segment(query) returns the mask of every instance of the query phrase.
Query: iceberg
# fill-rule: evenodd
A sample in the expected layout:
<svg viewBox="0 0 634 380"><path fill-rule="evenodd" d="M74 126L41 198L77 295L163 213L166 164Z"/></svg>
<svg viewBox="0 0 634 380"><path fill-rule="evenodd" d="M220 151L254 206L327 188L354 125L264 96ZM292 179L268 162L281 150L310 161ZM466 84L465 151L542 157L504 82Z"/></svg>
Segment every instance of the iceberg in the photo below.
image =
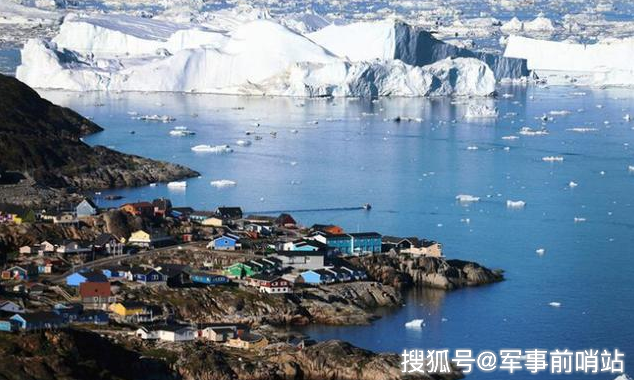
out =
<svg viewBox="0 0 634 380"><path fill-rule="evenodd" d="M520 208L524 208L526 204L526 202L521 200L515 201L511 200L507 200L506 202L507 208L516 208L514 209Z"/></svg>
<svg viewBox="0 0 634 380"><path fill-rule="evenodd" d="M542 158L542 161L547 162L563 162L564 160L564 158L560 156L546 156Z"/></svg>
<svg viewBox="0 0 634 380"><path fill-rule="evenodd" d="M233 149L228 145L220 145L214 146L202 144L203 145L197 145L191 148L192 151L202 153L214 153L218 154L223 153L229 153L233 152Z"/></svg>
<svg viewBox="0 0 634 380"><path fill-rule="evenodd" d="M486 63L493 71L497 79L527 77L529 73L525 59L509 58L485 52L476 52L447 43L435 38L431 32L399 21L387 20L386 21L360 22L343 25L332 24L306 36L336 55L355 61L382 60L397 59L414 66L424 66L449 57L476 58Z"/></svg>
<svg viewBox="0 0 634 380"><path fill-rule="evenodd" d="M498 112L497 108L486 105L469 105L465 114L465 118L469 119L484 118L498 118Z"/></svg>
<svg viewBox="0 0 634 380"><path fill-rule="evenodd" d="M214 187L219 188L234 187L238 184L235 181L224 179L220 180L215 180L210 182L210 185Z"/></svg>
<svg viewBox="0 0 634 380"><path fill-rule="evenodd" d="M184 181L172 181L174 182L169 182L167 185L168 188L185 188L187 187L187 183Z"/></svg>
<svg viewBox="0 0 634 380"><path fill-rule="evenodd" d="M458 54L453 50L422 60L409 59L407 55L365 60L352 60L338 55L326 47L271 20L264 19L247 22L228 32L187 28L168 23L160 30L158 21L141 19L137 25L133 16L104 15L85 18L77 16L69 17L53 41L34 39L27 41L21 51L22 61L16 72L17 78L35 88L49 88L80 91L155 91L211 93L244 95L373 97L379 96L489 96L495 92L495 76L487 64L472 54ZM79 32L73 32L72 26L77 26Z"/></svg>
<svg viewBox="0 0 634 380"><path fill-rule="evenodd" d="M477 202L480 200L480 197L473 196L473 195L464 194L460 194L456 196L455 199L462 203L466 203Z"/></svg>
<svg viewBox="0 0 634 380"><path fill-rule="evenodd" d="M424 325L424 319L415 319L405 323L405 327L411 329L421 329Z"/></svg>
<svg viewBox="0 0 634 380"><path fill-rule="evenodd" d="M578 83L599 86L634 86L634 62L628 58L634 56L634 38L604 40L594 44L581 44L542 40L512 35L508 40L504 55L505 57L526 59L529 70L534 70L540 77L547 76L552 84L569 83L571 77Z"/></svg>

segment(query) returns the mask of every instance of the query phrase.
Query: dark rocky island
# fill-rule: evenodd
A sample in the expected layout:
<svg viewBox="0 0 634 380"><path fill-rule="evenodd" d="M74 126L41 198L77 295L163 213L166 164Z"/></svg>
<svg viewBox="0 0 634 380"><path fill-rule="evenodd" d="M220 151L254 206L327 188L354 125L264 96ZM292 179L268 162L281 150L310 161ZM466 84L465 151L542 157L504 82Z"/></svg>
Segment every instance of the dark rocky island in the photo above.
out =
<svg viewBox="0 0 634 380"><path fill-rule="evenodd" d="M442 257L431 257L427 256L415 257L392 252L384 255L372 255L351 259L354 263L364 267L372 277L381 283L399 288L414 286L419 286L449 290L472 286L478 286L498 282L504 279L502 272L498 270L492 270L474 262L459 260L449 260Z"/></svg>
<svg viewBox="0 0 634 380"><path fill-rule="evenodd" d="M121 153L101 146L92 147L82 141L82 137L102 131L101 127L69 109L55 105L39 96L36 92L15 78L0 75L0 153L0 203L27 204L47 203L68 196L68 192L144 185L154 182L162 182L197 176L197 172L182 166Z"/></svg>

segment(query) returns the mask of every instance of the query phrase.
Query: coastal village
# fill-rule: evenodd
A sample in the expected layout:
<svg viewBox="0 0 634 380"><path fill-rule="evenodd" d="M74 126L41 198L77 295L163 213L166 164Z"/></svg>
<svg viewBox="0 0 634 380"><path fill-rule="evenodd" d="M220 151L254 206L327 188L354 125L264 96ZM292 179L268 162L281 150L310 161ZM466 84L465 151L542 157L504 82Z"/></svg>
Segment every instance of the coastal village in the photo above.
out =
<svg viewBox="0 0 634 380"><path fill-rule="evenodd" d="M87 230L93 233L93 240L44 238L33 243L20 246L6 257L1 275L4 300L0 304L0 331L10 333L60 329L74 325L146 341L175 342L202 340L241 349L259 349L269 344L269 336L251 331L253 324L232 317L227 321L210 316L187 319L173 307L180 300L162 303L158 294L189 289L226 289L240 292L239 298L254 296L271 299L296 296L311 289L361 282L375 284L365 267L349 259L388 253L418 257L443 257L442 246L438 242L411 237L384 236L376 232L347 232L339 226L318 224L304 227L291 215L244 215L240 207L220 207L212 211L198 211L188 207L173 207L169 198L144 202L126 203L117 208L103 209L87 198L63 210L48 212L6 207L0 214L0 223L6 227L40 226L42 230ZM110 225L115 216L126 223L144 226L124 234L108 232L94 234L106 216ZM310 339L291 337L286 342L299 348L312 343Z"/></svg>

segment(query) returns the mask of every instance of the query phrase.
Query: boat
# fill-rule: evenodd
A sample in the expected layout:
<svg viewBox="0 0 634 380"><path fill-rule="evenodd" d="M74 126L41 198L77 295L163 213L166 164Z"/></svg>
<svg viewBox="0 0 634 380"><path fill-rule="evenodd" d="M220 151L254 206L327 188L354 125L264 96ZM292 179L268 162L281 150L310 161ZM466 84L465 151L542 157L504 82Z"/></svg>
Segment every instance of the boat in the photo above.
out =
<svg viewBox="0 0 634 380"><path fill-rule="evenodd" d="M370 205L372 204L366 203L362 205L362 208L365 210L371 210L372 206Z"/></svg>

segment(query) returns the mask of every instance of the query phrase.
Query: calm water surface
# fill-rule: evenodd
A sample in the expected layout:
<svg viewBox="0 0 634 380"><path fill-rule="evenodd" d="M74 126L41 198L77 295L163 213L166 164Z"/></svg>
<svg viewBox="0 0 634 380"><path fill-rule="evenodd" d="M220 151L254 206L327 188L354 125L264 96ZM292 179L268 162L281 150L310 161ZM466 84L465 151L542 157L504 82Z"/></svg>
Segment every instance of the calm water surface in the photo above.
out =
<svg viewBox="0 0 634 380"><path fill-rule="evenodd" d="M369 201L374 207L370 212L354 211L294 212L301 223L336 223L351 231L375 230L385 234L413 235L442 241L447 257L475 260L487 266L506 269L507 281L496 285L453 292L421 291L409 292L406 307L388 312L372 327L310 327L306 331L318 339L340 338L369 349L398 352L405 348L470 348L475 350L509 348L619 349L634 355L634 277L634 175L627 167L634 164L634 124L623 120L626 113L634 114L634 96L627 90L516 87L499 90L514 97L485 101L499 108L500 118L466 121L464 101L405 99L371 101L249 98L177 94L83 94L63 92L42 92L45 97L95 119L106 131L86 138L87 143L106 145L122 151L183 164L201 172L201 178L189 180L186 192L172 192L165 185L109 192L127 197L121 202L98 201L103 206L168 195L176 204L211 209L219 205L241 205L245 211L298 210L357 206ZM550 133L545 136L521 136L516 133L524 126L541 128L541 116L555 110L571 111L569 115L555 115L543 125ZM229 144L236 150L229 154L196 154L190 148L199 144ZM171 123L135 121L129 113L170 115L177 119ZM169 131L180 124L198 133L191 137L170 137ZM405 321L424 317L427 326L420 331L404 329ZM466 205L455 202L458 193L482 197L479 202ZM210 180L236 180L237 187L218 189L210 186ZM506 378L508 373L475 373L468 378ZM506 200L525 200L525 209L508 210ZM543 162L545 156L563 156L564 162ZM396 116L419 118L423 121L391 121ZM234 145L240 139L253 141L249 148ZM246 130L256 131L262 140L245 135ZM547 306L552 301L561 302L560 309ZM581 133L569 128L597 129ZM520 136L515 141L501 138L511 135ZM596 378L611 379L615 376L603 374ZM546 251L542 256L535 253L540 247Z"/></svg>

